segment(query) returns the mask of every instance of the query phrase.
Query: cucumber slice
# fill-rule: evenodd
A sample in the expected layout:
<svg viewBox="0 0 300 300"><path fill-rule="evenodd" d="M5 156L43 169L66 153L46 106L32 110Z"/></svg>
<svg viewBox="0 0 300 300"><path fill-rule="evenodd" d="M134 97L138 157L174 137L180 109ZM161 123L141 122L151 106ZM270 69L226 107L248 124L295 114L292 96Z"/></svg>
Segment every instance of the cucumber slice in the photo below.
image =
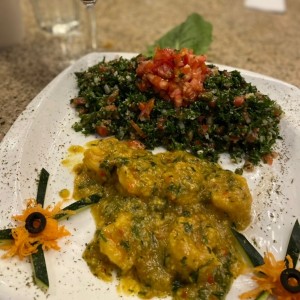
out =
<svg viewBox="0 0 300 300"><path fill-rule="evenodd" d="M286 253L286 257L288 254L292 258L294 269L296 266L299 258L300 250L300 227L299 222L300 221L296 220L291 235L288 245Z"/></svg>
<svg viewBox="0 0 300 300"><path fill-rule="evenodd" d="M244 235L232 228L232 232L235 237L239 243L243 250L246 255L246 256L254 267L259 266L264 264L263 256L257 251L254 247L247 239Z"/></svg>
<svg viewBox="0 0 300 300"><path fill-rule="evenodd" d="M245 258L248 263L254 267L256 267L264 264L263 256L255 249L253 245L249 242L245 236L237 231L233 228L232 227L232 232L235 237L239 243L241 252L243 253ZM255 298L255 300L267 300L270 294L268 292L264 291Z"/></svg>
<svg viewBox="0 0 300 300"><path fill-rule="evenodd" d="M33 277L35 284L43 290L47 290L49 287L49 280L48 275L45 258L44 256L44 252L41 245L40 245L37 252L31 255L31 261L33 269Z"/></svg>
<svg viewBox="0 0 300 300"><path fill-rule="evenodd" d="M78 212L91 205L95 204L99 202L101 198L101 195L97 194L93 194L87 198L84 198L77 201L64 208L63 208L62 212L61 212L55 215L54 218L57 219L61 220L62 219L70 216L67 212L63 212L63 211L67 211L69 210Z"/></svg>
<svg viewBox="0 0 300 300"><path fill-rule="evenodd" d="M13 241L12 233L10 228L8 229L6 229L0 230L0 245L4 246L5 245L11 244Z"/></svg>
<svg viewBox="0 0 300 300"><path fill-rule="evenodd" d="M256 300L264 300L269 299L267 298L271 295L267 292L265 291L263 292L258 296L254 299Z"/></svg>
<svg viewBox="0 0 300 300"><path fill-rule="evenodd" d="M45 259L44 252L41 245L37 249L38 251L30 256L31 261L33 269L33 277L35 284L43 290L47 290L49 287L49 281L46 263ZM58 214L53 218L61 219L70 215L66 212L62 212L68 210L75 211L79 211L89 206L90 205L98 203L103 195L95 194L87 198L82 199L73 203L65 208ZM43 168L41 171L40 176L36 200L38 204L44 205L45 196L49 177L49 173ZM13 240L12 233L12 229L8 229L0 230L0 244L11 242Z"/></svg>
<svg viewBox="0 0 300 300"><path fill-rule="evenodd" d="M43 208L44 204L44 203L47 186L48 181L49 177L49 173L43 168L41 170L38 186L36 201L39 205L40 203Z"/></svg>
<svg viewBox="0 0 300 300"><path fill-rule="evenodd" d="M12 234L12 229L10 228L8 229L6 229L0 230L0 241L5 240L11 240L13 239Z"/></svg>

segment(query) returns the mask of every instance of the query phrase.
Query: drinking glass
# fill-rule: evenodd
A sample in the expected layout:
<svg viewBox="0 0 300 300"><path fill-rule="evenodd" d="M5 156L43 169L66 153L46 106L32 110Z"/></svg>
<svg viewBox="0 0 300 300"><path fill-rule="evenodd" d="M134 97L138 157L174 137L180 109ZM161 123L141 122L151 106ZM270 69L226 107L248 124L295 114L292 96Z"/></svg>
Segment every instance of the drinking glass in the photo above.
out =
<svg viewBox="0 0 300 300"><path fill-rule="evenodd" d="M97 48L97 29L95 13L95 9L94 7L97 1L98 0L79 0L85 5L86 9L87 21L88 25L87 36L87 46L89 50L96 50Z"/></svg>
<svg viewBox="0 0 300 300"><path fill-rule="evenodd" d="M36 19L41 29L45 31L54 35L65 35L75 30L79 27L79 20L80 20L78 4L76 0L50 0L52 1L44 0L31 0L31 1Z"/></svg>
<svg viewBox="0 0 300 300"><path fill-rule="evenodd" d="M76 0L31 0L31 2L36 20L39 27L49 37L53 37L53 43L51 46L56 46L55 51L57 54L61 56L61 65L68 65L72 63L83 54L82 37L80 30L80 3Z"/></svg>

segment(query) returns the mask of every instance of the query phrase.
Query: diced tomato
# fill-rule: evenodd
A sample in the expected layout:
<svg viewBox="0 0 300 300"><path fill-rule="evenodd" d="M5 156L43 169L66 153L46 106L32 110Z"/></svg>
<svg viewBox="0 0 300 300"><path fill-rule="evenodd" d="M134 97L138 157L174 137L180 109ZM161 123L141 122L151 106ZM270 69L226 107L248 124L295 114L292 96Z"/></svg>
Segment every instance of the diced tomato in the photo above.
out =
<svg viewBox="0 0 300 300"><path fill-rule="evenodd" d="M99 68L100 72L104 72L108 70L108 67L102 65L101 64Z"/></svg>
<svg viewBox="0 0 300 300"><path fill-rule="evenodd" d="M99 170L98 174L101 179L105 179L107 176L106 172L104 170L100 169L100 172Z"/></svg>
<svg viewBox="0 0 300 300"><path fill-rule="evenodd" d="M212 274L210 274L207 279L207 282L210 284L216 283L215 282L214 278Z"/></svg>
<svg viewBox="0 0 300 300"><path fill-rule="evenodd" d="M148 89L149 85L146 81L139 81L138 83L137 81L137 85L140 91L144 92L145 91Z"/></svg>
<svg viewBox="0 0 300 300"><path fill-rule="evenodd" d="M159 118L157 121L157 127L159 130L163 130L165 126L164 123L165 125L166 119L164 118Z"/></svg>
<svg viewBox="0 0 300 300"><path fill-rule="evenodd" d="M157 48L152 60L141 60L138 65L136 72L140 79L138 86L141 91L151 88L160 95L163 99L172 101L176 107L186 106L197 99L200 94L204 91L203 83L210 69L205 65L206 57L201 55L195 55L192 50L184 48L179 51L167 48L163 49Z"/></svg>
<svg viewBox="0 0 300 300"><path fill-rule="evenodd" d="M253 143L258 140L258 138L259 128L254 128L251 132L250 131L246 137L246 141L250 143Z"/></svg>
<svg viewBox="0 0 300 300"><path fill-rule="evenodd" d="M75 109L77 110L77 111L79 115L80 115L84 114L88 112L87 108L83 107L79 107Z"/></svg>
<svg viewBox="0 0 300 300"><path fill-rule="evenodd" d="M279 155L275 152L273 152L268 154L267 154L263 156L263 161L269 165L272 165L273 163L274 158L275 158Z"/></svg>
<svg viewBox="0 0 300 300"><path fill-rule="evenodd" d="M96 126L96 132L100 135L98 136L104 137L108 136L108 131L107 127L103 125L98 125L100 126Z"/></svg>
<svg viewBox="0 0 300 300"><path fill-rule="evenodd" d="M141 111L140 116L139 114L139 119L143 121L143 120L150 119L150 115L152 110L154 107L155 102L154 97L147 102L140 102L138 105L138 106Z"/></svg>
<svg viewBox="0 0 300 300"><path fill-rule="evenodd" d="M106 111L113 111L117 110L117 107L114 105L107 105L105 108Z"/></svg>
<svg viewBox="0 0 300 300"><path fill-rule="evenodd" d="M209 129L209 125L205 124L201 125L200 126L200 130L201 134L205 135L208 131Z"/></svg>
<svg viewBox="0 0 300 300"><path fill-rule="evenodd" d="M235 107L239 107L243 105L245 101L245 100L244 96L236 96L234 99L234 105Z"/></svg>
<svg viewBox="0 0 300 300"><path fill-rule="evenodd" d="M157 67L157 74L162 77L166 79L169 79L174 77L174 71L171 65L170 65L166 63L163 64Z"/></svg>
<svg viewBox="0 0 300 300"><path fill-rule="evenodd" d="M172 65L173 63L174 54L174 50L169 48L162 48L164 49L157 48L154 55L154 60L153 58L154 63L164 63L166 62Z"/></svg>
<svg viewBox="0 0 300 300"><path fill-rule="evenodd" d="M215 100L211 100L208 104L209 107L211 108L215 108L217 104L217 101Z"/></svg>
<svg viewBox="0 0 300 300"><path fill-rule="evenodd" d="M263 156L263 161L269 165L272 165L273 161L273 159L272 155L268 154Z"/></svg>
<svg viewBox="0 0 300 300"><path fill-rule="evenodd" d="M110 104L114 102L115 102L115 101L117 98L119 94L119 90L117 90L119 89L115 90L109 95L107 99L107 103Z"/></svg>
<svg viewBox="0 0 300 300"><path fill-rule="evenodd" d="M88 102L87 101L84 97L76 97L78 98L74 98L72 101L72 105L76 107L77 106L84 105Z"/></svg>

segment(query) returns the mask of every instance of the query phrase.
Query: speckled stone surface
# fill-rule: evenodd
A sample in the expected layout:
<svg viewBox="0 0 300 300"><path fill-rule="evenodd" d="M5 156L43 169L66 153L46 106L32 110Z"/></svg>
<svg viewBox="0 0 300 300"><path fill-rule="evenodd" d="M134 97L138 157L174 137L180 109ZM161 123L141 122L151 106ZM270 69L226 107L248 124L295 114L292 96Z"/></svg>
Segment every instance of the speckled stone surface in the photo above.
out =
<svg viewBox="0 0 300 300"><path fill-rule="evenodd" d="M99 43L103 51L142 52L150 44L174 26L182 22L193 12L197 12L213 25L213 41L207 55L210 62L228 65L253 71L274 77L300 87L300 0L287 0L287 11L282 14L259 11L246 8L242 0L216 0L212 1L202 0L99 0L96 7ZM67 63L62 53L62 41L43 32L37 27L29 0L22 0L22 6L24 30L24 39L20 44L0 50L0 140L5 136L10 127L31 100L57 75L66 67ZM78 35L69 38L68 42L72 44L70 57L75 58L84 54L82 36ZM84 8L80 6L82 18L84 15Z"/></svg>

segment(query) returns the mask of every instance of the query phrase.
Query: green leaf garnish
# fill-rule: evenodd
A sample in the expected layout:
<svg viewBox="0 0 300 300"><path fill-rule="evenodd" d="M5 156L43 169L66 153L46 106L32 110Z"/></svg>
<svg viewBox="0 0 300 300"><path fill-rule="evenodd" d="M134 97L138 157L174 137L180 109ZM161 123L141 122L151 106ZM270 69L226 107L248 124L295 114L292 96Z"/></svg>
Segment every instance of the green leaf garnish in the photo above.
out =
<svg viewBox="0 0 300 300"><path fill-rule="evenodd" d="M288 255L292 258L293 264L293 265L295 268L298 261L300 252L300 227L299 222L300 221L296 220L290 238L287 249L286 256Z"/></svg>
<svg viewBox="0 0 300 300"><path fill-rule="evenodd" d="M268 299L269 295L270 296L269 292L265 291L263 292L259 295L259 296L254 299L257 300L264 300Z"/></svg>
<svg viewBox="0 0 300 300"><path fill-rule="evenodd" d="M66 212L62 212L64 211L80 211L90 205L98 203L100 201L101 197L99 194L94 194L86 198L84 198L77 201L62 209L64 210L60 213L56 214L54 218L57 219L61 219L65 217L69 217L70 215Z"/></svg>
<svg viewBox="0 0 300 300"><path fill-rule="evenodd" d="M262 256L255 248L247 239L245 236L234 229L232 227L232 232L235 237L243 249L249 259L254 267L259 266L264 264L264 261Z"/></svg>
<svg viewBox="0 0 300 300"><path fill-rule="evenodd" d="M30 255L30 259L32 264L33 271L33 275L34 283L40 288L45 291L49 288L49 281L47 269L46 262L42 245L37 246L37 252ZM80 211L86 207L93 204L97 203L101 199L101 195L95 194L88 197L75 202L68 206L62 209L62 211L53 218L60 219L71 215L67 211ZM40 173L36 202L37 204L44 205L45 196L49 177L49 173L43 168ZM13 228L6 229L0 230L0 244L5 245L13 242L12 230ZM30 231L25 226L25 227L29 233ZM27 222L28 217L25 221Z"/></svg>
<svg viewBox="0 0 300 300"><path fill-rule="evenodd" d="M39 205L40 203L43 208L44 203L47 186L48 181L49 177L49 173L43 168L42 169L40 175L38 186L36 201Z"/></svg>
<svg viewBox="0 0 300 300"><path fill-rule="evenodd" d="M10 228L6 229L0 230L0 241L5 240L9 240L13 239L11 231L13 229Z"/></svg>
<svg viewBox="0 0 300 300"><path fill-rule="evenodd" d="M46 263L44 255L44 252L41 245L40 245L37 252L32 254L31 255L30 257L33 269L33 275L34 281L37 285L39 287L43 290L47 290L49 287L49 281ZM43 168L42 167L40 174L37 193L36 199L36 203L39 204L43 207L44 205L45 197L48 183L49 175L48 171Z"/></svg>
<svg viewBox="0 0 300 300"><path fill-rule="evenodd" d="M294 268L284 270L294 270L298 272L295 268L299 258L300 252L300 227L299 222L300 221L296 220L290 237L285 257L286 262L288 262L286 257L289 255L292 259ZM255 248L251 244L244 235L238 232L232 228L232 232L235 237L244 251L247 255L254 267L259 266L264 264L263 258ZM255 300L266 300L270 294L268 291L265 291L255 298ZM287 268L289 267L287 263Z"/></svg>
<svg viewBox="0 0 300 300"><path fill-rule="evenodd" d="M0 230L0 245L2 246L7 245L11 243L12 243L13 239L12 233L12 229L10 228L6 229Z"/></svg>
<svg viewBox="0 0 300 300"><path fill-rule="evenodd" d="M44 256L44 252L41 245L40 245L37 252L32 254L31 257L31 261L33 269L33 274L34 282L42 289L47 290L49 287L49 282L48 275L45 258Z"/></svg>
<svg viewBox="0 0 300 300"><path fill-rule="evenodd" d="M203 17L196 13L192 13L194 14L189 15L186 21L175 27L168 32L159 39L152 45L147 47L147 55L152 56L156 47L165 48L171 48L175 49L188 48L193 50L195 54L203 54L207 51L212 40L212 25L208 22L203 19Z"/></svg>

